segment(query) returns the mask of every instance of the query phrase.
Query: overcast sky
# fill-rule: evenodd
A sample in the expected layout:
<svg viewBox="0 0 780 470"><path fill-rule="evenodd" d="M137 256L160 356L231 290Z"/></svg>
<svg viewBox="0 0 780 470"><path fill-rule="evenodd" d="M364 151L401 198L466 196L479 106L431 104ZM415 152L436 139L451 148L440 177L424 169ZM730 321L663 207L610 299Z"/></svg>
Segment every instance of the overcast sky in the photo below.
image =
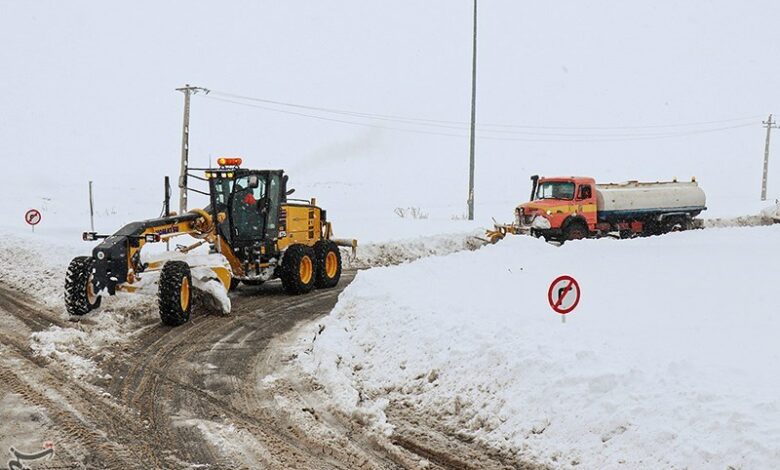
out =
<svg viewBox="0 0 780 470"><path fill-rule="evenodd" d="M415 204L430 207L465 207L467 185L472 3L468 0L350 1L158 2L0 1L0 87L0 156L18 183L3 186L1 197L32 205L46 187L79 192L89 178L126 194L153 192L156 201L162 175L177 175L181 129L182 95L173 89L188 82L217 91L308 106L438 121L428 124L369 119L238 100L245 103L283 109L287 114L218 100L226 95L195 96L192 105L191 162L199 166L220 155L243 156L247 166L289 169L292 182L340 205L378 200L387 205ZM603 181L697 176L712 202L759 198L764 135L760 122L769 112L780 111L778 2L569 1L533 2L482 0L479 5L477 203L525 200L529 174L585 174ZM770 194L780 195L780 158L777 154L770 173ZM529 126L533 128L491 127L487 124ZM693 127L679 124L727 121Z"/></svg>

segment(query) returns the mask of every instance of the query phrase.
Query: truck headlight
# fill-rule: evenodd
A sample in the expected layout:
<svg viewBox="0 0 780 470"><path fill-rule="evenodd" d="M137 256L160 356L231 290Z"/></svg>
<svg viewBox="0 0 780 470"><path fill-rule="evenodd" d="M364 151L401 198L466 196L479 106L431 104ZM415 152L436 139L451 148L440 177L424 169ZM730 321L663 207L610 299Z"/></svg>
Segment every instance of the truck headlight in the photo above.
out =
<svg viewBox="0 0 780 470"><path fill-rule="evenodd" d="M102 251L98 251L97 255L96 256L98 260L103 260L105 257L105 253Z"/></svg>
<svg viewBox="0 0 780 470"><path fill-rule="evenodd" d="M552 211L551 210L547 210L546 213L548 215L552 215Z"/></svg>

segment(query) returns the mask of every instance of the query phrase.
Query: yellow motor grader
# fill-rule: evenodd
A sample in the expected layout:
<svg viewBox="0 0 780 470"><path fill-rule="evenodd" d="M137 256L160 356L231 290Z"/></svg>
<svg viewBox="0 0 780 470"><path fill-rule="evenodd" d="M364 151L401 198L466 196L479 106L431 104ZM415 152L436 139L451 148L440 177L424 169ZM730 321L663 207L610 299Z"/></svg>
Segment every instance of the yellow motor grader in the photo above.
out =
<svg viewBox="0 0 780 470"><path fill-rule="evenodd" d="M159 312L163 324L175 326L189 321L192 305L192 273L189 259L194 261L197 255L188 253L202 245L209 244L211 254L224 262L208 265L215 278L228 290L240 283L256 285L275 278L280 279L285 291L290 294L304 294L315 288L335 287L340 279L342 264L339 246L349 246L354 251L358 243L354 240L339 240L332 238L333 231L325 210L317 206L315 200L287 199L294 190L287 190L288 178L282 170L253 170L241 168L241 158L220 158L216 169L209 168L193 169L206 172L203 180L208 182L210 203L207 207L190 211L184 214L164 213L162 217L128 224L112 235L99 235L94 232L84 232L83 239L87 241L103 239L92 251L92 255L74 258L67 269L65 288L65 302L68 312L73 315L83 315L99 307L102 294L115 295L117 291L136 292L147 275L159 276L158 287ZM188 235L198 240L192 245L178 248L178 259L142 260L141 251L145 244L163 241L181 235Z"/></svg>

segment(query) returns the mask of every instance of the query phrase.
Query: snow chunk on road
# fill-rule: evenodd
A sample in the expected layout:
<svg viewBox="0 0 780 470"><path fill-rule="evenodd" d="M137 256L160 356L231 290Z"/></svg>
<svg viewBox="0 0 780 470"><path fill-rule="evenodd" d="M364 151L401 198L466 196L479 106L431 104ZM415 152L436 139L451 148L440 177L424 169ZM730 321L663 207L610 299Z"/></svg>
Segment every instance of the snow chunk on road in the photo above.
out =
<svg viewBox="0 0 780 470"><path fill-rule="evenodd" d="M776 366L780 358L780 321L776 306L777 267L780 263L780 226L700 230L634 240L584 240L555 247L529 237L512 237L483 249L362 272L340 297L340 301L323 326L307 354L299 355L299 364L325 384L337 407L349 414L370 416L383 431L393 430L383 414L396 403L410 403L420 415L496 447L517 450L529 460L559 468L772 468L780 459L780 374ZM559 274L570 274L578 280L583 292L578 308L563 324L546 302L549 283Z"/></svg>

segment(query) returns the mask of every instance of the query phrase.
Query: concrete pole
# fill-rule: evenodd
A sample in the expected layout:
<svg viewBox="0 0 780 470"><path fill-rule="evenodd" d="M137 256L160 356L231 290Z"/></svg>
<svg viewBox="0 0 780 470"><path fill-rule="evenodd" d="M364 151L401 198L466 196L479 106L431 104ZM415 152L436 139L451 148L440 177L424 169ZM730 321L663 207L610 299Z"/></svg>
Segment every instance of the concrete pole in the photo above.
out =
<svg viewBox="0 0 780 470"><path fill-rule="evenodd" d="M761 200L764 201L766 200L767 187L769 154L770 142L771 129L777 125L773 120L773 116L774 115L770 114L767 121L763 122L767 130L765 144L764 160L763 169L762 185L761 194Z"/></svg>
<svg viewBox="0 0 780 470"><path fill-rule="evenodd" d="M179 214L184 214L187 210L187 179L188 163L189 141L190 100L190 96L200 91L208 94L209 90L199 87L191 86L188 84L181 88L176 89L184 93L184 108L182 136L181 158L179 184L180 191L179 208Z"/></svg>
<svg viewBox="0 0 780 470"><path fill-rule="evenodd" d="M179 214L184 214L187 210L187 182L188 160L189 123L190 111L190 104L191 88L188 83L183 89L179 89L184 92L184 110L182 134L181 159L179 185L180 190L179 207Z"/></svg>

